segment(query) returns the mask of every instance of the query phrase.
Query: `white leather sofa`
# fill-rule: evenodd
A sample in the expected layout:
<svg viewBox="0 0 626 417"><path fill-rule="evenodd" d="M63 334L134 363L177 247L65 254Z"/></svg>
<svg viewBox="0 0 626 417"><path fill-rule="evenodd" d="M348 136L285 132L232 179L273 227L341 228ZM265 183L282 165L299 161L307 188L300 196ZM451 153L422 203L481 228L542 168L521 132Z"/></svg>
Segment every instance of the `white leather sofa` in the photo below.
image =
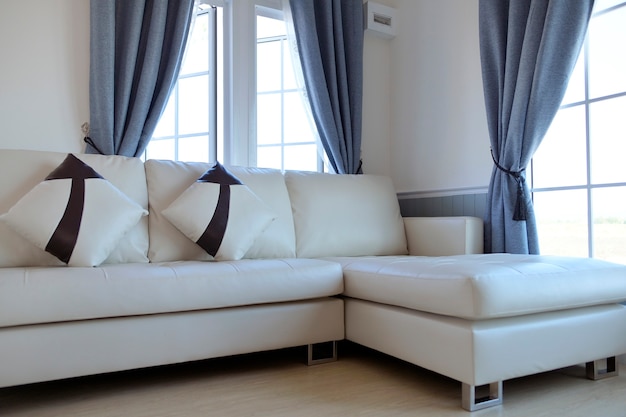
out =
<svg viewBox="0 0 626 417"><path fill-rule="evenodd" d="M626 352L626 306L626 267L593 260L499 254L482 255L482 222L475 218L401 218L393 184L388 178L368 175L350 176L232 167L228 170L262 202L271 219L258 230L255 214L231 198L231 210L242 210L241 218L230 218L221 247L234 244L230 259L219 251L213 256L187 236L189 232L170 218L172 205L212 166L208 164L134 159L114 156L76 155L148 215L140 215L92 267L69 258L70 267L38 246L27 232L38 227L15 225L12 217L32 219L45 225L57 205L65 207L68 191L57 192L39 205L22 203L68 156L61 153L0 149L0 213L0 233L0 387L302 345L309 345L309 360L314 363L317 344L348 339L461 381L463 405L468 411L502 403L502 380L581 363L589 363L591 377L616 373L615 356ZM94 251L105 251L97 243L110 237L122 220L107 220L113 206L101 201L84 205L79 241ZM93 185L85 186L84 201L94 198ZM476 388L488 385L487 399L479 398ZM595 366L602 358L610 358L604 371Z"/></svg>

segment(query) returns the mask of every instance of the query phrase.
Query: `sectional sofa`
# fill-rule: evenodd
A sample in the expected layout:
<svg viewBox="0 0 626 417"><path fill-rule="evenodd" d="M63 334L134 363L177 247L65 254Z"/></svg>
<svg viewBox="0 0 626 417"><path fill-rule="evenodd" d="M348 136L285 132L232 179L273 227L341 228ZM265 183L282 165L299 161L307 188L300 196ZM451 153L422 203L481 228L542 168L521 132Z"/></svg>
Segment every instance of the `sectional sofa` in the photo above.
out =
<svg viewBox="0 0 626 417"><path fill-rule="evenodd" d="M470 411L502 403L502 380L586 362L591 378L617 374L616 356L626 352L626 285L626 266L589 259L482 253L482 221L473 217L402 218L391 179L372 175L337 175L191 163L93 155L75 155L42 151L0 150L0 387L303 345L309 345L309 363L336 359L336 341L348 339L450 377L462 382L462 406ZM331 350L320 355L316 348L330 344Z"/></svg>

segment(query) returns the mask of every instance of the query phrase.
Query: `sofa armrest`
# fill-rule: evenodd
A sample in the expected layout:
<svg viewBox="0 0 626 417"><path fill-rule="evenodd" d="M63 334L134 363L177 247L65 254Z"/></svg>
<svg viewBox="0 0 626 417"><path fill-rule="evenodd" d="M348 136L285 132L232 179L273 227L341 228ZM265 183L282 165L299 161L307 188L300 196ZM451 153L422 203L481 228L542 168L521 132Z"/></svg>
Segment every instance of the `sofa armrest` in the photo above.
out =
<svg viewBox="0 0 626 417"><path fill-rule="evenodd" d="M483 253L483 222L480 218L465 216L454 216L452 217L405 217L404 221L409 253L413 255L428 256L438 256Z"/></svg>

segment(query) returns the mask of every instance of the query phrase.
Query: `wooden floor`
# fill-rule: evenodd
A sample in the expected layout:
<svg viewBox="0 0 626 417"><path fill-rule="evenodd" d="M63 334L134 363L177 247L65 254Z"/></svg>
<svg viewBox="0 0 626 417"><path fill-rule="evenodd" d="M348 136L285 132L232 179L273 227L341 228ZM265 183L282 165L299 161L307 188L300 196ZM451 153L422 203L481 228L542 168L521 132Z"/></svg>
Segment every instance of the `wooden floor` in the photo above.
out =
<svg viewBox="0 0 626 417"><path fill-rule="evenodd" d="M621 364L621 376L599 381L586 380L583 367L573 367L504 382L504 405L471 413L460 409L461 386L458 382L398 360L343 341L340 347L340 361L309 367L304 364L305 351L299 348L205 361L187 364L0 389L0 416L14 417L89 416L157 417L166 416L356 416L506 416L626 417L626 367Z"/></svg>

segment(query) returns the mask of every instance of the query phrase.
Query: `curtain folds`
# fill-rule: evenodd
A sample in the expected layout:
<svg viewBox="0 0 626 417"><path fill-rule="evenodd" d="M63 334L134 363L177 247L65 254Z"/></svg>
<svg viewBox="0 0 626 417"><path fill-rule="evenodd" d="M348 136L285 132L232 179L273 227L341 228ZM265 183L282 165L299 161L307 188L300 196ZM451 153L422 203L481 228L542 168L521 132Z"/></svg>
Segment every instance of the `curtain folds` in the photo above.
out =
<svg viewBox="0 0 626 417"><path fill-rule="evenodd" d="M361 173L361 151L363 72L363 54L364 32L362 0L290 0L291 11L305 83L314 119L324 148L334 171L341 174L352 174Z"/></svg>
<svg viewBox="0 0 626 417"><path fill-rule="evenodd" d="M85 152L133 156L140 156L152 135L178 76L193 14L194 0L91 0L90 117L90 141Z"/></svg>
<svg viewBox="0 0 626 417"><path fill-rule="evenodd" d="M594 0L479 0L479 29L482 72L488 127L494 166L489 187L485 217L485 252L540 253L534 213L529 189L525 180L525 169L548 129L559 107L584 40Z"/></svg>

